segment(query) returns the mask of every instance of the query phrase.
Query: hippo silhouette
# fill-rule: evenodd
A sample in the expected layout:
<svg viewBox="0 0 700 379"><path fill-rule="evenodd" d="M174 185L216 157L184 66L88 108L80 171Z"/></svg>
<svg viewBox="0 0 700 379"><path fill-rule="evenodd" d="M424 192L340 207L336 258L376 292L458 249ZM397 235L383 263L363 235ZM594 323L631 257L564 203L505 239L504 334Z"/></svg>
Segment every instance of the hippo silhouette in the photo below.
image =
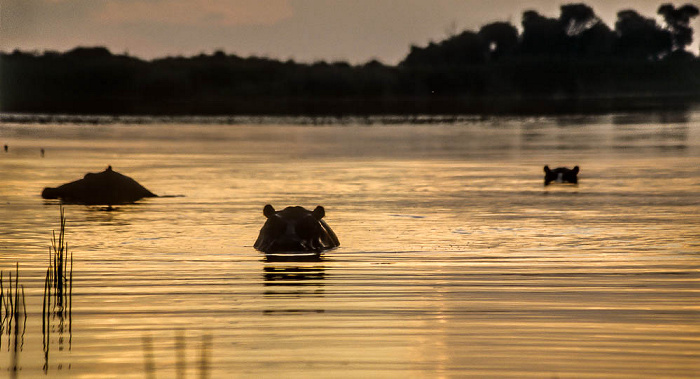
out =
<svg viewBox="0 0 700 379"><path fill-rule="evenodd" d="M300 206L288 207L281 211L275 211L272 205L267 204L262 211L267 220L261 229L254 248L267 254L287 254L310 253L318 256L324 251L339 246L339 241L336 235L322 218L326 215L323 206L317 206L312 212Z"/></svg>
<svg viewBox="0 0 700 379"><path fill-rule="evenodd" d="M116 205L134 202L146 197L157 197L157 196L131 178L114 171L109 165L105 171L98 173L88 173L82 179L67 183L55 188L46 187L42 192L43 199L60 199L65 202L70 203L76 203L90 205Z"/></svg>
<svg viewBox="0 0 700 379"><path fill-rule="evenodd" d="M565 167L556 168L552 170L545 164L544 169L545 174L544 183L545 186L549 185L551 182L562 183L566 183L577 184L577 175L579 172L579 166L575 166L572 170Z"/></svg>

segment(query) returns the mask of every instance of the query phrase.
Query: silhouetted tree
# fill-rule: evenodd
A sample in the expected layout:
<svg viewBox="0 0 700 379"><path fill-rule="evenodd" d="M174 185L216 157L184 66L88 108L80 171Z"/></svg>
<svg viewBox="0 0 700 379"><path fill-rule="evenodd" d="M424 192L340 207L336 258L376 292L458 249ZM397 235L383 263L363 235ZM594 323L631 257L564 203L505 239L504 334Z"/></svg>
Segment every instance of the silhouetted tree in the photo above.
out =
<svg viewBox="0 0 700 379"><path fill-rule="evenodd" d="M593 10L590 6L580 3L576 4L569 4L560 6L561 12L559 20L563 25L566 31L566 35L573 36L579 35L592 27L601 21L599 19L595 14Z"/></svg>
<svg viewBox="0 0 700 379"><path fill-rule="evenodd" d="M561 6L561 12L559 20L565 30L568 37L568 49L572 55L582 57L598 57L609 54L612 50L615 39L615 35L609 27L598 17L590 6L580 3L576 4L569 4Z"/></svg>
<svg viewBox="0 0 700 379"><path fill-rule="evenodd" d="M471 31L465 31L460 34L449 38L438 44L430 43L427 47L423 48L412 46L410 52L401 65L410 66L455 66L480 64L485 62L488 49L486 44L482 38L478 34Z"/></svg>
<svg viewBox="0 0 700 379"><path fill-rule="evenodd" d="M582 33L577 38L577 48L582 56L591 57L609 57L613 50L616 39L616 35L608 26L601 22L596 24Z"/></svg>
<svg viewBox="0 0 700 379"><path fill-rule="evenodd" d="M491 60L497 60L514 53L517 47L519 35L517 29L511 24L507 22L494 22L483 26L477 34L481 37L488 48L489 52L489 56Z"/></svg>
<svg viewBox="0 0 700 379"><path fill-rule="evenodd" d="M673 45L672 36L670 32L659 27L654 19L646 18L642 16L634 10L624 10L617 13L618 18L615 25L615 30L618 36L616 48L618 54L626 57L633 58L657 60L669 54L672 50Z"/></svg>
<svg viewBox="0 0 700 379"><path fill-rule="evenodd" d="M226 59L227 57L227 56L222 50L218 50L213 53L212 58L220 60Z"/></svg>
<svg viewBox="0 0 700 379"><path fill-rule="evenodd" d="M63 54L67 57L79 59L104 59L109 58L113 56L111 52L107 48L103 47L78 47Z"/></svg>
<svg viewBox="0 0 700 379"><path fill-rule="evenodd" d="M521 50L524 54L531 55L549 55L551 56L560 55L566 52L566 45L567 33L561 22L557 19L544 17L534 10L528 10L523 13L522 20L523 30L521 44Z"/></svg>
<svg viewBox="0 0 700 379"><path fill-rule="evenodd" d="M693 41L693 31L690 25L690 20L698 15L700 11L695 5L687 4L676 9L672 4L668 3L660 6L657 13L663 17L668 29L671 33L673 42L673 50L682 50Z"/></svg>

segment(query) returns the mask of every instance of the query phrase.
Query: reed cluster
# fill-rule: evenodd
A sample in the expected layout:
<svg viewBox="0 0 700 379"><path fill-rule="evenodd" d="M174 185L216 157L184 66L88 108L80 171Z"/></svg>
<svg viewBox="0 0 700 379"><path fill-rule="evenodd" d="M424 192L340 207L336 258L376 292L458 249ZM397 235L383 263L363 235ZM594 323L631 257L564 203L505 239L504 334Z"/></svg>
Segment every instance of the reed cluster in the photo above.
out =
<svg viewBox="0 0 700 379"><path fill-rule="evenodd" d="M55 230L52 234L52 241L49 251L49 265L47 269L45 278L42 317L42 330L45 360L44 370L48 370L48 359L50 347L50 338L51 332L57 332L59 336L59 349L62 350L64 340L63 335L67 326L69 338L69 350L72 342L72 300L73 278L73 255L68 250L68 245L65 239L65 230L66 222L63 207L60 207L60 227L57 239Z"/></svg>
<svg viewBox="0 0 700 379"><path fill-rule="evenodd" d="M18 351L22 350L24 342L24 336L26 328L27 317L24 286L19 284L19 266L17 262L14 279L11 271L8 272L7 279L7 288L5 288L4 274L0 271L0 336L7 334L7 346L8 352L12 348L13 353L12 358L11 370L14 374L18 369ZM0 347L2 344L2 338L0 338Z"/></svg>
<svg viewBox="0 0 700 379"><path fill-rule="evenodd" d="M50 299L53 295L55 302L48 301L56 307L64 311L70 308L69 303L71 299L72 288L73 258L72 253L68 253L68 245L65 239L65 229L66 221L64 213L64 209L60 206L60 228L57 240L55 230L52 234L52 244L49 250L49 266L47 270L45 281L45 290L44 295Z"/></svg>

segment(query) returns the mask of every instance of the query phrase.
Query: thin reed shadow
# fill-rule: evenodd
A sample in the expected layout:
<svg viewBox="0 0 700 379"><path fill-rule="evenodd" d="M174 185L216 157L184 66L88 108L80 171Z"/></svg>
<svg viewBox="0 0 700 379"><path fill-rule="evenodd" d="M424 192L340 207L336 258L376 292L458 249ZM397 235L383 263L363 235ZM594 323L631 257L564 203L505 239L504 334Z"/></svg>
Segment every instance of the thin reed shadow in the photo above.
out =
<svg viewBox="0 0 700 379"><path fill-rule="evenodd" d="M176 363L176 378L181 379L185 379L186 367L186 362L185 358L186 350L186 344L184 332L183 330L177 330L175 337Z"/></svg>
<svg viewBox="0 0 700 379"><path fill-rule="evenodd" d="M147 378L154 379L156 378L155 372L156 372L154 356L153 351L153 343L151 335L143 335L142 338L142 342L144 357L144 368Z"/></svg>
<svg viewBox="0 0 700 379"><path fill-rule="evenodd" d="M44 356L44 372L47 373L49 368L49 356L51 345L51 333L58 333L58 350L62 352L65 348L65 334L68 333L68 351L72 349L72 300L73 278L73 254L68 252L68 245L65 239L65 229L66 221L63 208L60 206L60 228L57 240L55 230L52 234L52 243L49 249L49 265L46 272L44 287L42 318L42 329Z"/></svg>
<svg viewBox="0 0 700 379"><path fill-rule="evenodd" d="M186 339L184 330L177 330L175 336L175 364L176 378L186 378L187 368ZM153 350L153 340L150 334L144 333L142 337L142 345L144 360L145 377L154 379L156 376L156 367L155 358ZM210 356L212 341L212 336L209 334L203 334L201 340L199 360L196 365L199 370L199 378L208 378L210 369Z"/></svg>
<svg viewBox="0 0 700 379"><path fill-rule="evenodd" d="M200 370L200 378L205 379L209 377L210 359L210 354L212 342L212 336L209 334L203 334L202 337L199 366Z"/></svg>

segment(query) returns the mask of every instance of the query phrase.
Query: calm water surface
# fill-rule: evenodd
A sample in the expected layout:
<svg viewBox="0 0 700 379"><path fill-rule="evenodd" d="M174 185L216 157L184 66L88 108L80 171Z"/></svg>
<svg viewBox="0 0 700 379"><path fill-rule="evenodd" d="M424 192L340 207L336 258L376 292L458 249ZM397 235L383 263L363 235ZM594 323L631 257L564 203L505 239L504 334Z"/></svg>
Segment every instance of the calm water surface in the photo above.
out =
<svg viewBox="0 0 700 379"><path fill-rule="evenodd" d="M195 376L295 378L324 377L533 377L538 378L699 377L700 369L700 112L684 114L546 118L498 118L444 123L372 125L361 123L302 125L284 121L237 125L157 123L141 125L0 124L0 144L9 144L9 152L0 152L0 266L6 278L17 262L26 298L27 320L17 353L12 353L13 332L0 337L0 375L10 375L14 359L20 368L18 377L146 377L148 361L156 377ZM59 204L40 198L40 191L102 170L109 164L158 194L183 196L149 199L108 211L101 207L66 205L68 249L75 254L71 317L53 317L42 334L42 306L51 232L59 228ZM327 221L342 243L319 262L267 262L251 247L264 220L262 209L268 202L279 208L290 205L325 206ZM543 186L543 165L581 167L579 186Z"/></svg>

